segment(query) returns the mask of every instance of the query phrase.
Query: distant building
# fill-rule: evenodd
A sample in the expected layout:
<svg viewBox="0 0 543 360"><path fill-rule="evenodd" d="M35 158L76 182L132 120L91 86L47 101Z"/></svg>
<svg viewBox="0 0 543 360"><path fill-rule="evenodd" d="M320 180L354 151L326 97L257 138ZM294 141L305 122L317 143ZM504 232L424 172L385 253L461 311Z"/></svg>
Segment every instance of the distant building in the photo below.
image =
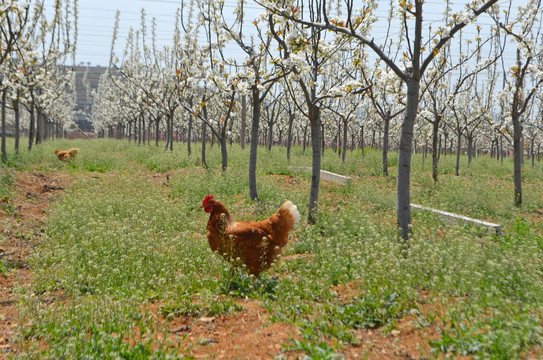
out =
<svg viewBox="0 0 543 360"><path fill-rule="evenodd" d="M93 124L90 120L92 112L92 95L88 91L83 82L84 75L88 68L87 80L91 91L97 89L99 84L100 76L106 71L107 67L95 66L82 66L75 66L74 68L76 75L76 117L79 128L85 133L94 132Z"/></svg>

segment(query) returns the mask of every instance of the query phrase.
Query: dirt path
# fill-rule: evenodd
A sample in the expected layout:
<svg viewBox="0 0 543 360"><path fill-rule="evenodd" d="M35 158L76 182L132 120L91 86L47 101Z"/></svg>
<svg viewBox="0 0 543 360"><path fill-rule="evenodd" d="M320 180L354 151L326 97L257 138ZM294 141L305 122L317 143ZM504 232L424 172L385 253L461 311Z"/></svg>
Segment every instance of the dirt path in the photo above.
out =
<svg viewBox="0 0 543 360"><path fill-rule="evenodd" d="M63 192L64 188L70 184L71 180L67 175L55 173L43 173L35 171L19 173L16 177L14 190L11 197L2 199L0 210L0 359L7 358L8 354L16 350L15 337L19 320L14 291L16 286L30 285L31 274L27 264L27 259L33 247L41 241L44 229L44 221L49 205Z"/></svg>

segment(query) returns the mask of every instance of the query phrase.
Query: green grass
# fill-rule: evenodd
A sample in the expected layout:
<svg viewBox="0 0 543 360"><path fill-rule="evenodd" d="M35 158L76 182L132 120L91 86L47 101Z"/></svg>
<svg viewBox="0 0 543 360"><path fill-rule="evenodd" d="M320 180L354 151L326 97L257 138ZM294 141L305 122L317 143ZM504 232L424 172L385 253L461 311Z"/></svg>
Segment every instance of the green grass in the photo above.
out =
<svg viewBox="0 0 543 360"><path fill-rule="evenodd" d="M55 140L36 147L32 152L10 157L10 171L63 172L72 176L75 182L49 211L45 240L35 249L30 262L34 275L31 288L20 288L20 312L24 322L19 335L25 350L20 358L164 358L177 355L177 349L152 335L165 331L145 306L158 303L164 318L182 314L196 316L241 311L236 299L247 297L261 302L271 314L272 321L284 321L298 328L301 337L284 348L301 350L311 358L337 358L344 347L357 342L356 332L366 328L376 328L388 334L405 315L414 314L419 324L436 330L441 336L430 344L436 356L472 355L477 358L517 358L531 349L541 349L543 314L543 222L537 212L543 208L543 176L541 164L525 170L525 205L519 210L512 205L512 159L501 162L485 157L476 158L468 168L463 157L460 176L454 176L454 156L442 156L440 182L432 183L429 157L422 166L422 155L413 157L412 202L503 224L504 236L495 239L474 228L446 226L431 214L415 214L409 250L403 252L395 231L395 168L391 166L389 178L380 175L380 151L349 152L344 165L331 150L326 150L322 169L355 177L352 187L322 183L317 226L302 224L294 231L295 241L286 246L285 257L255 281L241 271L231 273L229 265L209 249L205 235L206 214L199 208L202 198L210 193L225 203L237 220L266 219L287 198L297 204L305 220L309 183L308 175L296 175L297 184L285 184L274 174L289 174L287 166L310 166L310 152L294 146L290 164L286 160L285 148L259 149L258 176L259 203L248 199L247 172L248 150L242 151L236 144L229 148L229 170L220 172L220 155L216 146L208 151L208 169L199 166L199 147L194 145L192 157L187 156L185 144L175 144L173 154L158 148L120 141L99 139L90 141ZM80 156L70 164L59 163L52 153L55 148L80 147ZM346 283L355 287L354 294L347 299L337 294ZM420 311L422 304L432 304L428 313ZM1 181L10 186L10 175ZM390 152L391 164L397 155Z"/></svg>

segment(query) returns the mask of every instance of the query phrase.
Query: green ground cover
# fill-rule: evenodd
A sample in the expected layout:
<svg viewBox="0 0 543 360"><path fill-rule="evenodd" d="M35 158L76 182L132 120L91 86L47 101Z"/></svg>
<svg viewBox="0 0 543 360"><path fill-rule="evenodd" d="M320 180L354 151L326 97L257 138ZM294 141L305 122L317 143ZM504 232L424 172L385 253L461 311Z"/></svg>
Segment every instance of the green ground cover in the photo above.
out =
<svg viewBox="0 0 543 360"><path fill-rule="evenodd" d="M414 214L410 249L403 251L395 233L395 153L390 153L390 177L380 176L380 152L372 150L349 152L345 165L331 150L326 149L322 169L355 178L348 188L324 182L320 189L318 225L306 226L309 175L291 174L287 166L310 166L310 153L294 146L291 162L286 161L285 148L259 149L258 174L259 203L249 200L247 180L248 150L243 151L235 144L229 148L229 170L221 173L218 147L208 149L208 169L201 167L197 145L189 158L184 144L176 144L173 154L158 148L102 139L82 141L56 140L9 158L9 167L2 168L0 195L9 193L15 171L63 172L70 175L74 182L48 211L45 238L35 249L29 262L33 273L32 286L19 288L21 320L20 341L24 351L19 358L154 358L159 359L180 356L184 352L151 335L161 330L144 305L158 302L163 316L185 314L197 316L240 311L239 298L257 299L270 313L272 321L286 322L300 330L301 338L287 343L282 350L302 350L308 358L340 358L344 348L357 343L356 329L376 328L386 334L394 330L398 320L411 314L419 327L437 328L440 336L431 342L432 356L470 355L476 358L510 359L541 351L543 315L543 164L532 168L527 161L524 174L524 206L520 209L513 207L512 158L502 163L481 155L469 166L463 157L460 176L454 176L454 156L443 156L440 161L440 181L435 185L431 178L431 159L416 153L413 160L412 202L502 224L504 236L494 237L470 226L446 226L435 216L423 212ZM281 260L256 281L241 271L232 273L228 264L210 250L205 237L206 215L198 206L209 192L226 204L236 220L266 219L286 198L298 205L303 218ZM80 147L80 156L71 164L60 163L52 154L55 148ZM337 293L346 283L356 290L347 300Z"/></svg>

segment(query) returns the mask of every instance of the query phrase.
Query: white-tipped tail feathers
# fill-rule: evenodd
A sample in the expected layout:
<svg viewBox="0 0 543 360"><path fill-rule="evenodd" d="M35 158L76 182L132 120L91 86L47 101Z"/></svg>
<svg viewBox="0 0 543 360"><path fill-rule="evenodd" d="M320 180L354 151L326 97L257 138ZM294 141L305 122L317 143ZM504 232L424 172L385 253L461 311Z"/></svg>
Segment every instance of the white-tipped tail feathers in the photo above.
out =
<svg viewBox="0 0 543 360"><path fill-rule="evenodd" d="M289 212L292 217L294 221L294 225L298 223L300 221L301 217L298 211L297 206L293 204L290 200L288 200L281 206L284 208Z"/></svg>

